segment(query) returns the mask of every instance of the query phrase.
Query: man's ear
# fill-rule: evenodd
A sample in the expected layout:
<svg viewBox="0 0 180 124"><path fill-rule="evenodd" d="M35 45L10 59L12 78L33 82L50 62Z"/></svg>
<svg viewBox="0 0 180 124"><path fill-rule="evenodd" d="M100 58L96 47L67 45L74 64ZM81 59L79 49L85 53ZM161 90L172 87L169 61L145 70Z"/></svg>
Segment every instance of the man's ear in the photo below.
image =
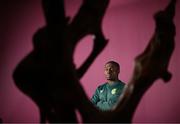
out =
<svg viewBox="0 0 180 124"><path fill-rule="evenodd" d="M119 75L120 71L120 70L118 69L117 71Z"/></svg>

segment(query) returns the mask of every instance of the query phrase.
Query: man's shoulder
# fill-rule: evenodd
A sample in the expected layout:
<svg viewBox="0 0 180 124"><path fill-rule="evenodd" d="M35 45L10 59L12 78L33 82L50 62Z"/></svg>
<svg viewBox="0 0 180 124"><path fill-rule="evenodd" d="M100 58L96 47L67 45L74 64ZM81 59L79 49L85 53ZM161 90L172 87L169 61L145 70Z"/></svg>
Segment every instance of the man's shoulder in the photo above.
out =
<svg viewBox="0 0 180 124"><path fill-rule="evenodd" d="M107 83L102 83L104 84L99 85L97 89L100 90L104 89L106 87Z"/></svg>
<svg viewBox="0 0 180 124"><path fill-rule="evenodd" d="M120 80L119 83L120 85L125 86L127 84L125 83L124 82Z"/></svg>
<svg viewBox="0 0 180 124"><path fill-rule="evenodd" d="M121 81L120 82L119 80L118 87L123 88L125 87L126 83L125 83Z"/></svg>

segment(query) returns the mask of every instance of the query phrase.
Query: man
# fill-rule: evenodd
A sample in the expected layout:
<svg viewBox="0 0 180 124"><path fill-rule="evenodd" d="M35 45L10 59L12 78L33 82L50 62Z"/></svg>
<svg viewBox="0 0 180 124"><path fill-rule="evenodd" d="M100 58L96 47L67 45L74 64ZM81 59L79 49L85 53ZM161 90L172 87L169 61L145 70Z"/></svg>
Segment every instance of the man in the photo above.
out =
<svg viewBox="0 0 180 124"><path fill-rule="evenodd" d="M110 61L105 64L105 68L104 73L107 80L107 82L99 86L98 87L95 92L91 99L92 103L96 105L99 109L104 110L108 110L112 109L112 108L117 102L119 97L122 92L123 89L125 85L126 84L119 80L118 75L120 72L120 67L118 63L114 61Z"/></svg>

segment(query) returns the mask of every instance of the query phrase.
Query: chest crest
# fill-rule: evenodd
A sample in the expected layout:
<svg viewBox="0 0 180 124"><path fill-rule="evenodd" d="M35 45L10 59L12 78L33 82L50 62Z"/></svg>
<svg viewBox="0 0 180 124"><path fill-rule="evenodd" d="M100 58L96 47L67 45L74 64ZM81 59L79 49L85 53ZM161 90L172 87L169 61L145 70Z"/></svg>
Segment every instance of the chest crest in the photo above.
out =
<svg viewBox="0 0 180 124"><path fill-rule="evenodd" d="M117 90L116 88L115 88L111 90L111 94L116 94Z"/></svg>

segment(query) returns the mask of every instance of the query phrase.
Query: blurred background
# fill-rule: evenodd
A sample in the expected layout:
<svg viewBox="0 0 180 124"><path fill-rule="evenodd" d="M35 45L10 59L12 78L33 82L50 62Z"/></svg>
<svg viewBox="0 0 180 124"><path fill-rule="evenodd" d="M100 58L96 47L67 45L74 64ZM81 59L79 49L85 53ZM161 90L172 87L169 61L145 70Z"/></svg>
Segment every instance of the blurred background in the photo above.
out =
<svg viewBox="0 0 180 124"><path fill-rule="evenodd" d="M39 112L37 107L33 101L19 90L15 85L12 79L12 73L17 64L33 49L32 44L32 37L37 29L45 25L41 4L41 0L18 0L14 1L10 0L1 0L0 3L0 118L2 118L3 122L39 122ZM165 8L169 1L170 0L110 0L110 4L105 15L103 22L103 31L109 42L107 46L97 58L81 80L81 83L90 99L97 86L105 82L104 74L104 65L107 61L112 60L119 62L121 67L121 71L119 77L123 82L128 83L132 75L134 64L134 58L144 50L154 31L154 25L153 14L159 10ZM157 80L151 88L144 95L134 115L133 122L180 122L180 94L179 96L180 82L179 67L180 59L179 55L180 51L180 13L180 3L178 0L176 8L176 15L174 20L176 25L176 38L175 36L176 44L175 49L171 59L169 69L173 76L170 82L165 83L161 80ZM77 68L81 65L91 52L93 43L92 40L92 36L88 36L83 38L76 48L74 55L74 61ZM83 0L65 0L66 15L73 18L81 4Z"/></svg>

